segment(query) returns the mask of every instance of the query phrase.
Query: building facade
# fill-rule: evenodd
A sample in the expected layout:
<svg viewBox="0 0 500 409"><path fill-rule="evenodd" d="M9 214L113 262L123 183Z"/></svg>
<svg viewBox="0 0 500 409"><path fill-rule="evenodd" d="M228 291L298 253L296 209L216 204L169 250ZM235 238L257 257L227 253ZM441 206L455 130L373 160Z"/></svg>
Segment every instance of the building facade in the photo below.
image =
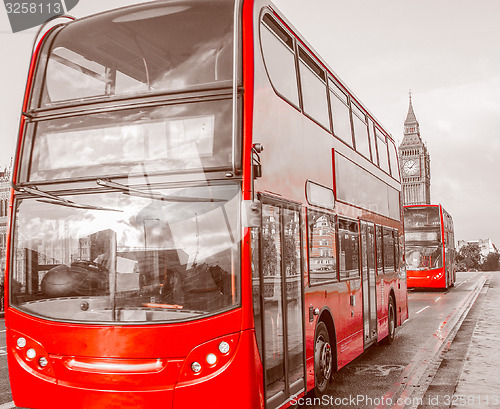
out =
<svg viewBox="0 0 500 409"><path fill-rule="evenodd" d="M403 203L405 205L409 205L430 204L430 157L427 148L421 139L419 125L414 112L410 93L409 107L406 119L404 123L404 137L398 149L399 160L401 168Z"/></svg>
<svg viewBox="0 0 500 409"><path fill-rule="evenodd" d="M485 238L487 239L470 240L472 241L460 240L458 242L458 252L463 247L469 244L476 244L480 247L481 258L483 262L485 260L489 253L499 252L498 251L496 247L489 238Z"/></svg>
<svg viewBox="0 0 500 409"><path fill-rule="evenodd" d="M8 212L9 209L10 191L11 186L10 181L10 169L5 169L2 171L0 171L0 266L2 274L2 280L3 278L3 273L5 269L5 255L7 236Z"/></svg>

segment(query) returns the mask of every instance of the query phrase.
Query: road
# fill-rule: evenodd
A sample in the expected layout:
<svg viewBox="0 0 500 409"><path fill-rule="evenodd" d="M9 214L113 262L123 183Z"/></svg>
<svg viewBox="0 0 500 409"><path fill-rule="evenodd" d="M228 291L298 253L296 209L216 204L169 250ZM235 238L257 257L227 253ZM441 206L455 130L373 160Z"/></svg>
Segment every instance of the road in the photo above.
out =
<svg viewBox="0 0 500 409"><path fill-rule="evenodd" d="M488 273L476 272L474 273L458 273L455 286L446 291L410 291L408 298L410 319L399 328L394 343L389 346L376 345L370 348L362 355L335 374L332 384L327 391L327 397L317 402L305 401L304 409L322 409L338 407L349 408L374 408L378 409L399 408L415 408L423 406L439 398L441 402L452 397L430 395L425 393L439 366L443 355L450 346L451 342L466 314L479 295Z"/></svg>
<svg viewBox="0 0 500 409"><path fill-rule="evenodd" d="M436 397L425 393L440 364L443 355L450 346L452 340L470 308L480 295L482 287L487 277L487 273L458 273L456 285L447 291L409 291L409 308L410 318L398 331L394 343L389 346L376 345L369 348L364 354L336 373L324 399L318 402L304 401L303 409L321 409L339 407L388 409L397 408L416 408ZM0 409L14 408L9 386L6 355L5 322L0 319Z"/></svg>

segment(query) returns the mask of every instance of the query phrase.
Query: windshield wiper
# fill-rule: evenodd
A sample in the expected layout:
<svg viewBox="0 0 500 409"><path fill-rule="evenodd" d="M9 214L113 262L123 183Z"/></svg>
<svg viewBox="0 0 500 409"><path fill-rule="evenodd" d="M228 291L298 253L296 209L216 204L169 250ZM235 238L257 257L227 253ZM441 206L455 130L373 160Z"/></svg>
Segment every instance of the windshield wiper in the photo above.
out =
<svg viewBox="0 0 500 409"><path fill-rule="evenodd" d="M158 200L162 201L175 202L186 202L190 203L195 202L226 202L226 200L224 199L197 197L166 195L160 192L149 191L145 191L133 188L126 185L111 181L107 179L97 179L96 182L100 186L112 188L123 192L125 194Z"/></svg>
<svg viewBox="0 0 500 409"><path fill-rule="evenodd" d="M41 190L37 188L25 187L20 187L14 186L14 189L17 191L41 198L43 199L38 200L42 202L71 207L85 209L96 210L100 210L122 212L122 210L114 209L74 202L70 200L62 198Z"/></svg>

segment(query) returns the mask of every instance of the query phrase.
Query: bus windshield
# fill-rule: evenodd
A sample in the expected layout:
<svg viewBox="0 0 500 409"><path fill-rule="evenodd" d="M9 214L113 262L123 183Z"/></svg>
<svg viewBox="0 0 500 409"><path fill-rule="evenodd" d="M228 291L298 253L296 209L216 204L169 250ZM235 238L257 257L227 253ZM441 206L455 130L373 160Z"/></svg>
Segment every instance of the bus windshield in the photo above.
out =
<svg viewBox="0 0 500 409"><path fill-rule="evenodd" d="M197 318L227 310L239 304L239 226L240 188L236 185L209 185L167 189L131 188L128 192L126 184L101 181L103 192L55 196L38 189L25 189L27 197L16 202L14 236L15 251L10 282L12 306L29 314L62 321L136 323L181 321Z"/></svg>
<svg viewBox="0 0 500 409"><path fill-rule="evenodd" d="M443 267L443 262L442 245L406 245L405 247L406 261L407 269L414 271L434 269Z"/></svg>
<svg viewBox="0 0 500 409"><path fill-rule="evenodd" d="M405 229L426 228L435 228L440 229L441 223L439 207L405 207L404 212L404 217Z"/></svg>
<svg viewBox="0 0 500 409"><path fill-rule="evenodd" d="M31 102L31 108L49 108L65 103L81 103L86 101L134 94L183 91L189 88L205 88L233 80L233 32L234 0L193 0L170 2L160 1L105 13L71 23L57 32L48 50L44 50L45 64L40 64L35 82L38 87Z"/></svg>

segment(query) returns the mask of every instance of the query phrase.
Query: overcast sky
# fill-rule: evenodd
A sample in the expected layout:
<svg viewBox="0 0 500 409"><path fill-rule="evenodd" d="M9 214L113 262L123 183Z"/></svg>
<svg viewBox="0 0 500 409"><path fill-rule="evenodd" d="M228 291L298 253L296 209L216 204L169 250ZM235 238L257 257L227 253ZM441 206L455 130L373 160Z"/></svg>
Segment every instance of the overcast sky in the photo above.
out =
<svg viewBox="0 0 500 409"><path fill-rule="evenodd" d="M276 0L275 4L348 86L388 130L399 145L403 136L403 125L408 109L408 93L411 88L414 111L420 124L421 136L427 145L431 158L431 202L442 204L454 218L456 240L490 238L500 248L500 132L497 124L500 120L500 0L337 0ZM0 166L8 164L14 152L23 93L35 29L12 34L5 9L0 4L0 54L4 57L0 69L0 119L2 124L0 138ZM69 14L79 17L138 1L81 0Z"/></svg>

